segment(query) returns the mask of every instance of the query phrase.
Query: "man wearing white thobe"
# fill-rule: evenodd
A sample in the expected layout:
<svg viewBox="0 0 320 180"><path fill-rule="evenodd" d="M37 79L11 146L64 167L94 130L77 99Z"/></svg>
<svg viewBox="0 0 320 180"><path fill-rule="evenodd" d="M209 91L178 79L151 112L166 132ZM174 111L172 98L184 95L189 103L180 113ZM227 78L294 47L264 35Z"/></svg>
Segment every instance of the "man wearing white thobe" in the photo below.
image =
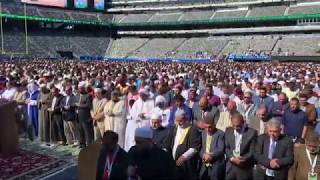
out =
<svg viewBox="0 0 320 180"><path fill-rule="evenodd" d="M160 116L162 120L161 124L163 127L167 127L169 123L170 111L169 107L168 109L167 106L167 102L164 96L158 95L155 100L155 108L153 109L151 114L156 114Z"/></svg>
<svg viewBox="0 0 320 180"><path fill-rule="evenodd" d="M105 131L110 130L116 132L118 135L118 143L121 148L125 147L124 146L125 138L126 118L126 100L120 98L120 92L116 91L115 91L111 93L111 100L107 102L107 103L104 108L104 118L105 116L104 123Z"/></svg>
<svg viewBox="0 0 320 180"><path fill-rule="evenodd" d="M150 119L152 114L152 109L154 109L154 100L149 98L150 94L148 90L142 89L139 92L140 98L134 103L130 112L132 118L128 122L126 129L125 142L125 150L128 151L131 147L135 145L134 135L135 131L136 128L141 127L147 126L148 128L150 125Z"/></svg>

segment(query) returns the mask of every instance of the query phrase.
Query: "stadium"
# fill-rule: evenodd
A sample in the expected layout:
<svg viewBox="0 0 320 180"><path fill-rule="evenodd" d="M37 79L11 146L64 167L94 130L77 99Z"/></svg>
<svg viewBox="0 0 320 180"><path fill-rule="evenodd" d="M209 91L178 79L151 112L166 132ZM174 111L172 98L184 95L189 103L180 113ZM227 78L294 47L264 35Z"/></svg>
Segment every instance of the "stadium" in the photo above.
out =
<svg viewBox="0 0 320 180"><path fill-rule="evenodd" d="M24 4L19 1L2 1L1 11L2 15L2 47L1 51L3 55L9 55L35 57L39 56L53 58L60 57L61 53L70 55L76 58L98 56L112 58L200 58L225 57L233 53L241 54L254 53L271 56L317 56L319 52L318 18L319 4L315 1L203 1L195 1L123 1L105 2L103 10L96 10L91 1L85 9L68 8L73 7L73 2L65 2L65 8L46 7L29 4Z"/></svg>
<svg viewBox="0 0 320 180"><path fill-rule="evenodd" d="M78 179L82 180L99 179L165 179L216 180L251 179L272 180L276 179L304 180L320 173L320 163L317 164L320 128L320 0L0 0L0 179ZM315 164L311 162L310 154L315 156ZM305 156L302 161L295 160Z"/></svg>

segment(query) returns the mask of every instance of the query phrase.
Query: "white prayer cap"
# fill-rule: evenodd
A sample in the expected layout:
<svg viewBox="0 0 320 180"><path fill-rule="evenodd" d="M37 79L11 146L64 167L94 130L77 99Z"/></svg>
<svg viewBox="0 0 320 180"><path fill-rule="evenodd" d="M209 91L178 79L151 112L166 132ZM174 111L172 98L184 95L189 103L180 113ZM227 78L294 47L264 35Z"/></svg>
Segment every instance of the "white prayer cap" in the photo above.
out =
<svg viewBox="0 0 320 180"><path fill-rule="evenodd" d="M221 97L221 99L225 99L229 98L229 95L225 94L222 94Z"/></svg>
<svg viewBox="0 0 320 180"><path fill-rule="evenodd" d="M185 110L183 109L178 109L175 113L175 118L181 116L185 116L186 114Z"/></svg>
<svg viewBox="0 0 320 180"><path fill-rule="evenodd" d="M152 139L153 137L153 133L151 129L152 128L146 127L140 127L142 128L137 128L135 131L135 137L141 138Z"/></svg>
<svg viewBox="0 0 320 180"><path fill-rule="evenodd" d="M147 89L143 88L139 90L139 94L149 95L149 91Z"/></svg>
<svg viewBox="0 0 320 180"><path fill-rule="evenodd" d="M43 84L40 84L40 88L43 88L47 86L45 83L41 83Z"/></svg>
<svg viewBox="0 0 320 180"><path fill-rule="evenodd" d="M153 113L151 116L151 120L162 120L162 118L160 114L158 113Z"/></svg>
<svg viewBox="0 0 320 180"><path fill-rule="evenodd" d="M284 86L285 82L283 81L278 81L278 85L279 84L282 86Z"/></svg>
<svg viewBox="0 0 320 180"><path fill-rule="evenodd" d="M102 89L100 88L95 88L94 91L96 93L101 93L102 91Z"/></svg>
<svg viewBox="0 0 320 180"><path fill-rule="evenodd" d="M78 84L78 87L86 87L86 82L82 81Z"/></svg>
<svg viewBox="0 0 320 180"><path fill-rule="evenodd" d="M291 77L290 80L292 82L296 81L296 78L295 77Z"/></svg>
<svg viewBox="0 0 320 180"><path fill-rule="evenodd" d="M47 77L50 76L51 76L50 72L47 72L42 75Z"/></svg>
<svg viewBox="0 0 320 180"><path fill-rule="evenodd" d="M155 100L155 104L162 103L166 103L166 100L164 96L160 95L158 95Z"/></svg>

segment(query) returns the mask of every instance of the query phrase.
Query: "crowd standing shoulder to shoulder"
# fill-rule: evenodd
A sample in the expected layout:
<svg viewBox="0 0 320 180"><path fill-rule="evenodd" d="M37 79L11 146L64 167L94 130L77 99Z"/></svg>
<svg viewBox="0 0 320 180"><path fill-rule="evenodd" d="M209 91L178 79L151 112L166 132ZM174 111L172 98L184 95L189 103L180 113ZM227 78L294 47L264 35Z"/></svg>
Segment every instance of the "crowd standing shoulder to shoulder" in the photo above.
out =
<svg viewBox="0 0 320 180"><path fill-rule="evenodd" d="M273 62L259 63L248 62L242 63L232 63L220 62L203 64L199 63L154 63L144 62L138 63L99 61L89 62L72 60L54 61L44 59L28 61L0 61L0 95L2 100L16 102L16 117L20 133L45 146L68 146L84 148L94 143L103 143L97 165L97 179L136 179L245 180L255 179L260 180L302 180L317 179L320 172L320 162L318 162L320 123L320 65L309 63L277 63Z"/></svg>

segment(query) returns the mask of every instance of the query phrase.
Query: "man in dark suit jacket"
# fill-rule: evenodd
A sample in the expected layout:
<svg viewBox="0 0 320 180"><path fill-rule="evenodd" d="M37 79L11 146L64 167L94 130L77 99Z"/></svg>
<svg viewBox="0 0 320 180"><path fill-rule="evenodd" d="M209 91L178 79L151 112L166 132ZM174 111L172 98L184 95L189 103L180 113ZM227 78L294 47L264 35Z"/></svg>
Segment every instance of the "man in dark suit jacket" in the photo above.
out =
<svg viewBox="0 0 320 180"><path fill-rule="evenodd" d="M200 159L202 160L200 168L200 172L199 177L202 180L223 180L225 177L225 155L224 157L225 147L224 132L216 128L214 119L210 119L206 118L204 123L205 129L205 131L202 131L202 147L200 151Z"/></svg>
<svg viewBox="0 0 320 180"><path fill-rule="evenodd" d="M79 131L78 126L76 120L76 105L75 105L77 101L76 97L72 94L72 88L71 86L67 86L65 90L66 94L66 96L61 100L60 107L62 111L62 118L64 122L64 129L67 141L67 144L71 145L73 143L76 145L78 145Z"/></svg>
<svg viewBox="0 0 320 180"><path fill-rule="evenodd" d="M92 143L94 138L93 123L90 112L92 105L92 99L90 95L87 92L83 83L80 83L78 88L79 92L79 94L75 97L77 97L77 101L76 105L77 107L79 124L80 132L80 147L84 147L84 146Z"/></svg>
<svg viewBox="0 0 320 180"><path fill-rule="evenodd" d="M234 113L231 118L232 126L226 129L225 134L226 158L227 158L226 173L226 180L251 180L253 175L252 170L254 166L254 151L255 143L257 136L257 131L247 126L244 122L243 116L239 113Z"/></svg>
<svg viewBox="0 0 320 180"><path fill-rule="evenodd" d="M199 104L195 106L193 114L193 123L198 125L198 127L203 128L201 122L203 122L203 120L207 118L209 119L213 119L215 123L217 123L219 118L219 113L220 115L219 109L215 106L213 106L209 104L209 100L205 97L202 97L199 102Z"/></svg>
<svg viewBox="0 0 320 180"><path fill-rule="evenodd" d="M62 113L60 107L61 102L64 96L59 93L59 89L54 87L51 91L53 98L52 102L51 107L49 110L51 113L51 119L52 123L51 127L53 131L53 139L59 141L59 144L64 145L66 145L66 138L64 133L64 129L62 117Z"/></svg>
<svg viewBox="0 0 320 180"><path fill-rule="evenodd" d="M128 158L128 154L118 145L118 134L112 131L106 131L103 136L102 145L98 161L96 179L99 180L103 180L107 179L110 180L114 180L127 179Z"/></svg>
<svg viewBox="0 0 320 180"><path fill-rule="evenodd" d="M263 134L258 137L255 149L255 158L257 162L257 166L255 176L255 180L288 180L288 171L290 167L293 163L294 156L293 155L293 143L292 139L286 136L281 134L281 123L276 119L271 119L267 125L268 130L268 134Z"/></svg>

